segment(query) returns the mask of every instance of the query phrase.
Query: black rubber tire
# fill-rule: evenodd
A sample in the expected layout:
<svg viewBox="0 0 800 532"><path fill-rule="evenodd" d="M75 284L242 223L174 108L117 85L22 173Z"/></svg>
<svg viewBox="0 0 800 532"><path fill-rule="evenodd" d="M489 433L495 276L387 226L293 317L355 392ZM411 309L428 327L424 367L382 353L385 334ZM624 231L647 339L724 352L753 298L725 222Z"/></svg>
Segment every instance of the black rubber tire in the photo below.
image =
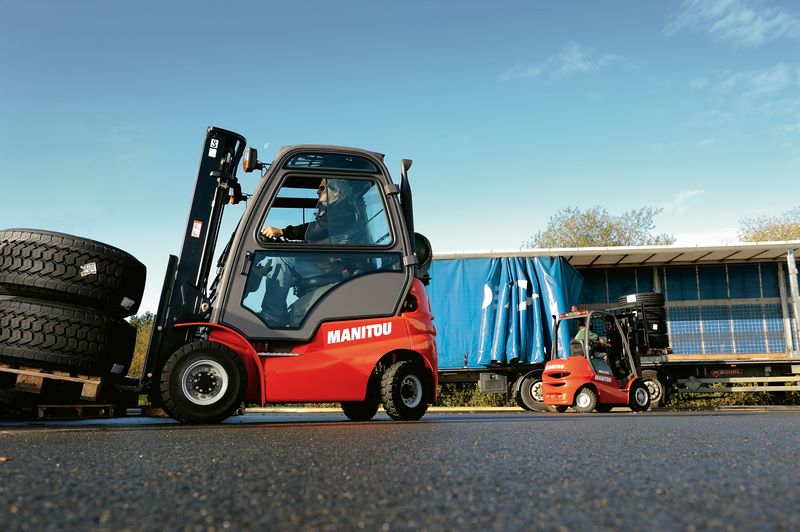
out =
<svg viewBox="0 0 800 532"><path fill-rule="evenodd" d="M514 388L514 397L517 404L522 408L529 411L542 412L550 411L548 407L543 401L542 392L542 383L541 372L536 373L530 373L523 375L517 379Z"/></svg>
<svg viewBox="0 0 800 532"><path fill-rule="evenodd" d="M11 296L0 296L0 361L12 364L92 375L125 375L132 359L136 337L136 329L124 320L110 317L103 313L89 308Z"/></svg>
<svg viewBox="0 0 800 532"><path fill-rule="evenodd" d="M643 304L646 307L663 307L665 303L665 299L663 294L658 292L647 292L643 293L638 293L622 296L618 298L618 304L624 305L629 303L628 298L634 296L636 297L635 302Z"/></svg>
<svg viewBox="0 0 800 532"><path fill-rule="evenodd" d="M597 405L597 397L595 393L591 388L584 386L583 388L579 389L575 396L573 408L577 413L588 413L593 411ZM584 405L582 397L587 398Z"/></svg>
<svg viewBox="0 0 800 532"><path fill-rule="evenodd" d="M430 395L427 389L425 376L418 364L408 360L396 362L385 371L381 380L381 395L386 413L394 420L420 420L427 410Z"/></svg>
<svg viewBox="0 0 800 532"><path fill-rule="evenodd" d="M630 392L629 406L633 412L642 412L648 410L650 406L650 396L647 388L642 380L638 379L631 387Z"/></svg>
<svg viewBox="0 0 800 532"><path fill-rule="evenodd" d="M651 370L646 370L642 372L642 380L647 388L650 397L651 407L663 406L665 403L666 394L665 393L665 386L658 377L658 372Z"/></svg>
<svg viewBox="0 0 800 532"><path fill-rule="evenodd" d="M366 401L346 402L342 402L341 407L346 417L353 421L368 421L372 419L377 412L379 406L378 401L372 400L364 400Z"/></svg>
<svg viewBox="0 0 800 532"><path fill-rule="evenodd" d="M557 405L559 406L555 406L554 408L557 413L563 413L567 411L568 407L564 405Z"/></svg>
<svg viewBox="0 0 800 532"><path fill-rule="evenodd" d="M599 405L596 405L595 410L600 413L610 413L613 407L612 405L597 404Z"/></svg>
<svg viewBox="0 0 800 532"><path fill-rule="evenodd" d="M128 253L112 246L84 238L55 232L31 229L9 229L0 231L0 293L5 294L38 298L101 309L114 317L125 317L136 313L140 305L145 285L146 269L144 265Z"/></svg>
<svg viewBox="0 0 800 532"><path fill-rule="evenodd" d="M235 413L243 402L247 386L247 374L242 360L233 350L222 344L205 340L198 340L184 346L171 355L165 364L160 377L159 386L163 407L166 413L178 421L191 424L209 424L221 422ZM202 398L203 386L214 386L224 386L217 397L212 393L210 398ZM197 364L198 373L190 373L191 368ZM195 401L206 402L200 405ZM188 381L194 375L193 382Z"/></svg>

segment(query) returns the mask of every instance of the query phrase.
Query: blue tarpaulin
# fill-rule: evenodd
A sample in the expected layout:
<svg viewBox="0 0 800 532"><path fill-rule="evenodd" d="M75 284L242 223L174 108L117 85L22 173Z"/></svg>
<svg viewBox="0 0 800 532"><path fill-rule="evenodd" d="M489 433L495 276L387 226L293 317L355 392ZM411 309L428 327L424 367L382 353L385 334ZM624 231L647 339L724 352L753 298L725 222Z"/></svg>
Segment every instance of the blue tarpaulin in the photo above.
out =
<svg viewBox="0 0 800 532"><path fill-rule="evenodd" d="M434 260L430 268L431 282L427 289L437 331L437 347L440 368L482 368L498 364L523 363L538 363L549 359L552 340L552 315L568 311L572 305L577 304L582 285L582 277L565 259L558 257L494 257ZM565 336L558 345L569 346L569 338Z"/></svg>

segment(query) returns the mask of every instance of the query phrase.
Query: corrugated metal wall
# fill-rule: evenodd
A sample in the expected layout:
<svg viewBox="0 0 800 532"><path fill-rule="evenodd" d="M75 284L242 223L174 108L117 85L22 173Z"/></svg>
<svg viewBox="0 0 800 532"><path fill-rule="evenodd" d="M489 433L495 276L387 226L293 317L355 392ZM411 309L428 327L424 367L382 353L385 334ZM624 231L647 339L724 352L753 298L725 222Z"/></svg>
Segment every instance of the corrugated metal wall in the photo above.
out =
<svg viewBox="0 0 800 532"><path fill-rule="evenodd" d="M785 323L781 305L778 263L746 263L744 264L675 266L658 267L654 273L654 267L620 268L596 268L580 270L584 277L584 286L581 296L581 305L588 308L598 308L616 305L621 295L658 290L665 293L668 327L674 354L778 354L787 352Z"/></svg>

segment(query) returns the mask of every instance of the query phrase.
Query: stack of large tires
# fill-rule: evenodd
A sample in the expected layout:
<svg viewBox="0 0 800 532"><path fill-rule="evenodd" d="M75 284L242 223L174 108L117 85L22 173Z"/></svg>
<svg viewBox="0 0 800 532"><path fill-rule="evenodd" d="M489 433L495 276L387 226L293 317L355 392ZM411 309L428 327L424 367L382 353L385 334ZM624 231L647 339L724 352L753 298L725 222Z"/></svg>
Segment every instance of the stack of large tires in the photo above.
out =
<svg viewBox="0 0 800 532"><path fill-rule="evenodd" d="M132 359L137 331L124 318L136 313L141 302L146 276L146 267L127 252L99 242L61 233L30 229L0 230L0 363L96 376L126 375Z"/></svg>
<svg viewBox="0 0 800 532"><path fill-rule="evenodd" d="M669 347L669 341L667 330L665 303L664 294L655 292L629 294L619 298L619 304L623 306L634 306L639 314L637 322L637 329L640 345L656 349L661 349Z"/></svg>

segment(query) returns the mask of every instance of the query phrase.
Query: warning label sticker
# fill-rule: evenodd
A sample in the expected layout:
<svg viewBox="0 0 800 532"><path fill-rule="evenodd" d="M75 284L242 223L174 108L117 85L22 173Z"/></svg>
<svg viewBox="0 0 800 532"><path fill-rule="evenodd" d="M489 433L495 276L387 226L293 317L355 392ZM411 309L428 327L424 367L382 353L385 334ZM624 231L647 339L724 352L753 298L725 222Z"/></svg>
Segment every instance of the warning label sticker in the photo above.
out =
<svg viewBox="0 0 800 532"><path fill-rule="evenodd" d="M198 220L194 220L191 233L191 237L195 238L199 238L202 230L202 225L203 225L202 221Z"/></svg>

